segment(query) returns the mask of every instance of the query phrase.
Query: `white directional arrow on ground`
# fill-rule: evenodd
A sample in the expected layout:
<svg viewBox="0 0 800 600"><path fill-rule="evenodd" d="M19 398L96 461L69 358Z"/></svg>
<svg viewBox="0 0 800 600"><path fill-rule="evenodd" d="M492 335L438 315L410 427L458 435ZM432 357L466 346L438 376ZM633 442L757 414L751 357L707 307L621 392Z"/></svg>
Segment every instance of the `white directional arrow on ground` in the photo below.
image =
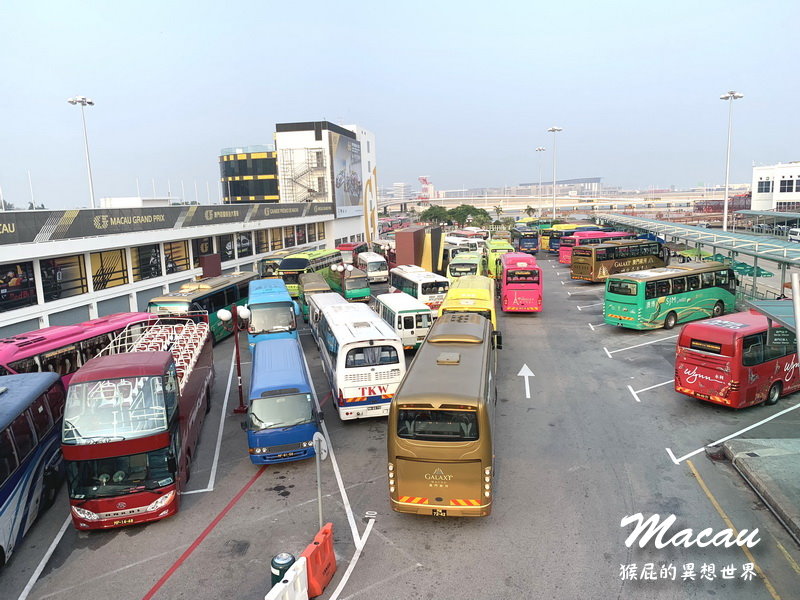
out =
<svg viewBox="0 0 800 600"><path fill-rule="evenodd" d="M536 376L526 364L523 365L518 374L518 376L524 377L525 385L525 390L526 398L530 399L530 388L529 377Z"/></svg>

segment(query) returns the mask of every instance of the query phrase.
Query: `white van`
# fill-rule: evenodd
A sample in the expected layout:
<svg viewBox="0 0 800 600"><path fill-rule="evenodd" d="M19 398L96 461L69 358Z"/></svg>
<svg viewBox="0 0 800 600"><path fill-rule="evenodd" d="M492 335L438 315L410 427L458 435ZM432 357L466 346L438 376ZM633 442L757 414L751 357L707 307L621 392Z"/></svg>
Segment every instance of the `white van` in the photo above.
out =
<svg viewBox="0 0 800 600"><path fill-rule="evenodd" d="M800 228L791 228L788 232L788 241L791 242L800 243Z"/></svg>
<svg viewBox="0 0 800 600"><path fill-rule="evenodd" d="M422 302L403 292L381 294L375 297L372 307L387 324L392 327L401 339L404 350L417 350L427 335L435 317L434 312Z"/></svg>
<svg viewBox="0 0 800 600"><path fill-rule="evenodd" d="M377 253L373 252L362 252L357 255L356 262L356 267L367 273L369 283L380 282L387 282L389 273L387 262L384 257Z"/></svg>

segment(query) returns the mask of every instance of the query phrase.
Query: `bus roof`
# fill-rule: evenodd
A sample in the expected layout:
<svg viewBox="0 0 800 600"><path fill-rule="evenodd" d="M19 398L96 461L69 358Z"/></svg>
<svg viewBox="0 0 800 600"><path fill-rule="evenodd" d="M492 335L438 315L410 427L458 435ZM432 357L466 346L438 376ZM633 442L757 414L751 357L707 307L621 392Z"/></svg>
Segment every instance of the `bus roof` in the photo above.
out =
<svg viewBox="0 0 800 600"><path fill-rule="evenodd" d="M459 313L442 315L434 323L427 338L419 349L407 375L403 380L396 394L394 402L401 406L409 404L426 404L439 409L457 398L457 403L477 407L483 400L488 382L486 378L487 363L490 359L492 339L492 326L490 321L476 314Z"/></svg>
<svg viewBox="0 0 800 600"><path fill-rule="evenodd" d="M322 256L326 256L338 252L338 249L324 249L320 250L308 250L300 252L289 254L283 258L304 258L311 259L316 258Z"/></svg>
<svg viewBox="0 0 800 600"><path fill-rule="evenodd" d="M202 292L227 286L236 283L247 281L253 278L258 277L257 273L250 271L243 271L224 274L214 277L203 278L192 282L184 283L180 288L180 292Z"/></svg>
<svg viewBox="0 0 800 600"><path fill-rule="evenodd" d="M572 237L580 239L591 238L612 238L621 235L634 235L629 232L619 231L608 231L586 230L572 232L571 236L564 236L567 237Z"/></svg>
<svg viewBox="0 0 800 600"><path fill-rule="evenodd" d="M432 309L418 299L403 292L385 293L376 296L376 301L385 305L392 310L396 312L411 311L421 311L431 313Z"/></svg>
<svg viewBox="0 0 800 600"><path fill-rule="evenodd" d="M338 293L334 292L324 292L312 295L309 299L309 303L314 303L319 309L323 309L329 306L341 304L350 304Z"/></svg>
<svg viewBox="0 0 800 600"><path fill-rule="evenodd" d="M358 254L358 260L363 260L367 262L373 261L377 261L386 262L385 258L381 255L377 253L370 251L365 251Z"/></svg>
<svg viewBox="0 0 800 600"><path fill-rule="evenodd" d="M364 304L346 303L326 307L322 312L335 337L341 344L374 340L387 340L400 342L400 338L394 330L370 308Z"/></svg>
<svg viewBox="0 0 800 600"><path fill-rule="evenodd" d="M253 297L257 297L287 296L289 295L285 284L282 279L272 278L253 280L249 282L248 295L248 301L253 303Z"/></svg>
<svg viewBox="0 0 800 600"><path fill-rule="evenodd" d="M657 243L651 240L639 239L631 239L627 240L614 240L604 241L602 244L588 245L584 247L603 248L608 248L629 246L636 245L650 244Z"/></svg>
<svg viewBox="0 0 800 600"><path fill-rule="evenodd" d="M620 280L648 281L668 278L681 275L687 275L711 271L716 271L727 266L722 263L713 261L695 261L663 267L657 267L639 271L618 274L609 277L609 279Z"/></svg>
<svg viewBox="0 0 800 600"><path fill-rule="evenodd" d="M96 381L102 379L116 378L157 376L166 372L168 366L173 360L172 354L168 351L143 351L118 354L103 355L95 357L86 362L73 376L70 381L70 385L78 383Z"/></svg>
<svg viewBox="0 0 800 600"><path fill-rule="evenodd" d="M310 273L303 273L299 275L299 283L305 292L315 292L330 291L330 286L325 278L319 272L314 272Z"/></svg>
<svg viewBox="0 0 800 600"><path fill-rule="evenodd" d="M344 242L337 245L335 249L342 250L351 250L363 245L366 245L366 242L362 241L360 242Z"/></svg>
<svg viewBox="0 0 800 600"><path fill-rule="evenodd" d="M526 253L514 252L508 253L501 256L501 260L504 268L518 267L525 268L529 268L538 267L536 256L535 257Z"/></svg>
<svg viewBox="0 0 800 600"><path fill-rule="evenodd" d="M125 328L128 324L157 319L152 313L118 313L73 325L59 326L53 326L13 336L9 338L0 339L0 364L7 364L23 356L29 356L59 348L71 343Z"/></svg>
<svg viewBox="0 0 800 600"><path fill-rule="evenodd" d="M492 239L487 242L488 249L491 253L491 251L501 249L505 249L509 248L513 250L513 246L505 239Z"/></svg>
<svg viewBox="0 0 800 600"><path fill-rule="evenodd" d="M48 372L44 373L29 373L0 376L0 431L4 430L17 417L38 397L52 386L60 377L57 373Z"/></svg>
<svg viewBox="0 0 800 600"><path fill-rule="evenodd" d="M687 323L681 331L679 340L685 340L689 336L696 338L702 336L710 341L722 341L756 333L767 330L768 319L765 315L752 309L743 312L726 314L720 317ZM773 327L781 327L779 323L773 321Z"/></svg>
<svg viewBox="0 0 800 600"><path fill-rule="evenodd" d="M482 296L487 294L491 297L494 292L494 282L491 278L479 275L465 275L455 279L450 285L448 295L451 299L457 297L469 297L465 295L468 292L473 292Z"/></svg>
<svg viewBox="0 0 800 600"><path fill-rule="evenodd" d="M307 376L302 350L297 339L284 338L257 342L253 353L252 372L249 398L254 399L269 396L269 392L293 389L300 393L311 393L311 388Z"/></svg>
<svg viewBox="0 0 800 600"><path fill-rule="evenodd" d="M390 270L390 273L401 275L405 278L415 283L422 283L439 281L444 282L449 282L447 277L426 271L420 267L413 265L401 265Z"/></svg>
<svg viewBox="0 0 800 600"><path fill-rule="evenodd" d="M461 262L470 264L479 262L483 259L482 254L472 251L458 253L450 262L450 264Z"/></svg>

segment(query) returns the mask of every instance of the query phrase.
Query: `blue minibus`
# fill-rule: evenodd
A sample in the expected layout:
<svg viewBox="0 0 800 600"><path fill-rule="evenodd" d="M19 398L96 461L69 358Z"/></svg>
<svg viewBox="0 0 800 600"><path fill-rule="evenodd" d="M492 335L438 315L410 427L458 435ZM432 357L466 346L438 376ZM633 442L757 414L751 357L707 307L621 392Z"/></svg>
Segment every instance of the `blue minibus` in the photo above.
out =
<svg viewBox="0 0 800 600"><path fill-rule="evenodd" d="M299 340L282 338L268 340L256 343L253 358L247 418L242 427L247 433L250 460L255 464L267 464L300 460L314 456L313 437L319 430L322 415L317 411L314 400L314 393L305 360Z"/></svg>
<svg viewBox="0 0 800 600"><path fill-rule="evenodd" d="M248 328L248 341L251 351L255 343L269 339L291 338L298 339L297 324L297 317L299 313L299 307L289 294L283 280L275 278L250 281L248 292L248 307L250 311L250 320Z"/></svg>
<svg viewBox="0 0 800 600"><path fill-rule="evenodd" d="M35 521L38 515L53 503L65 471L60 449L62 421L65 401L65 393L59 374L52 372L0 376L0 566L4 565Z"/></svg>

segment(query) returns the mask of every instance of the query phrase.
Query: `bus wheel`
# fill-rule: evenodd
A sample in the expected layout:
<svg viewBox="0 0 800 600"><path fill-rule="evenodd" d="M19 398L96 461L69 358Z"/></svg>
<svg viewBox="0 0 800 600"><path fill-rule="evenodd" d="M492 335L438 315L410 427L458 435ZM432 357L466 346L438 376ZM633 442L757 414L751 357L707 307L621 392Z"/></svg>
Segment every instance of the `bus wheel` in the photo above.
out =
<svg viewBox="0 0 800 600"><path fill-rule="evenodd" d="M724 304L720 301L718 301L714 306L712 310L712 317L718 317L722 315L724 311Z"/></svg>
<svg viewBox="0 0 800 600"><path fill-rule="evenodd" d="M674 311L670 311L665 318L663 327L668 330L673 328L677 323L677 316Z"/></svg>
<svg viewBox="0 0 800 600"><path fill-rule="evenodd" d="M780 397L782 387L780 382L775 382L770 388L767 395L765 402L766 405L773 405L777 403Z"/></svg>

